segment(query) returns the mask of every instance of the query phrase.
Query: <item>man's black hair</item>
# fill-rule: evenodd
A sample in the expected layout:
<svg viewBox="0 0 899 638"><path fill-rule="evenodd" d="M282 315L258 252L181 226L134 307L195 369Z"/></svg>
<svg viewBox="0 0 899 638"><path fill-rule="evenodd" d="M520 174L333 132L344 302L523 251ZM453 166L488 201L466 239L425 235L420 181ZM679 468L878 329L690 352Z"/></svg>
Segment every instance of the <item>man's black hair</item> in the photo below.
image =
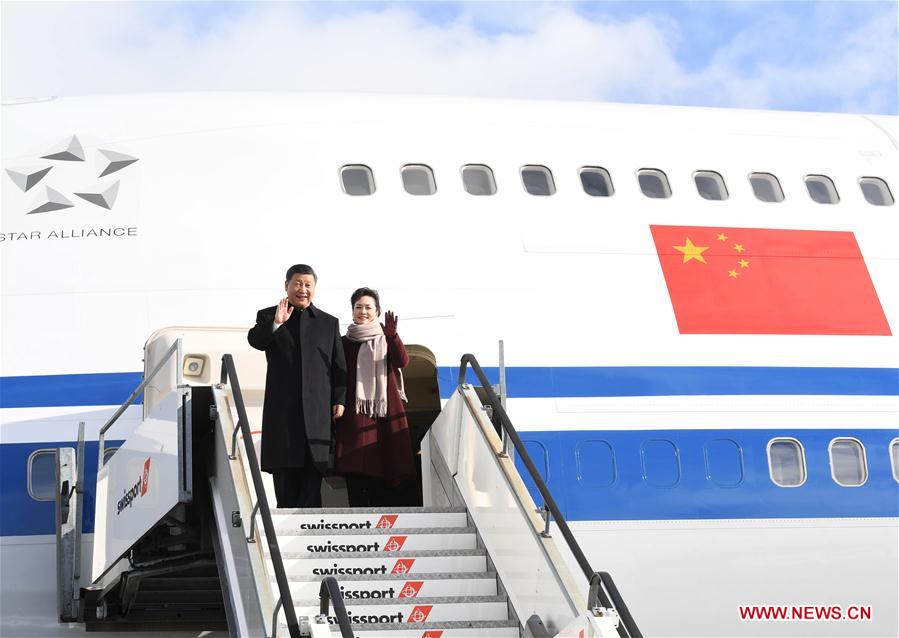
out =
<svg viewBox="0 0 899 638"><path fill-rule="evenodd" d="M290 267L287 271L285 281L290 281L294 274L308 275L312 275L317 284L317 276L314 270L311 266L304 264L297 264Z"/></svg>
<svg viewBox="0 0 899 638"><path fill-rule="evenodd" d="M369 296L373 298L375 302L376 309L379 315L381 312L379 295L376 290L366 287L361 287L354 291L351 296L351 307L354 307L355 303L363 296Z"/></svg>

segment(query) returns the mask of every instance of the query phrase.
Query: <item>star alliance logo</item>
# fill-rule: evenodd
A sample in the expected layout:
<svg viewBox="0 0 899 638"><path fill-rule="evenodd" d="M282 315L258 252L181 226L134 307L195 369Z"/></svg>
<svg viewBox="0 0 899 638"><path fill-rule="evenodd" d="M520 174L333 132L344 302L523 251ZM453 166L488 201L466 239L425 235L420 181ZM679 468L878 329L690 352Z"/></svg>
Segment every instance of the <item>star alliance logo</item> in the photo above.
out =
<svg viewBox="0 0 899 638"><path fill-rule="evenodd" d="M0 242L29 242L38 240L135 237L138 229L132 225L136 209L138 172L130 168L139 158L101 146L87 149L76 134L62 140L57 146L35 153L35 159L13 164L4 161L4 172L15 188L9 187L2 190L4 211L21 211L22 218L31 222L31 227L15 229L5 228L0 233ZM97 224L88 226L58 226L59 222L72 220L69 214L74 208L83 211L85 223L89 218ZM102 219L115 219L112 226ZM109 212L118 213L110 218L105 216ZM5 222L11 222L10 215L5 215Z"/></svg>
<svg viewBox="0 0 899 638"><path fill-rule="evenodd" d="M66 210L75 206L74 197L107 210L113 210L118 196L121 181L117 178L104 179L119 172L138 161L138 158L116 151L100 148L96 150L95 158L99 171L94 182L83 178L84 186L67 192L53 182L61 173L70 172L72 167L87 161L87 155L78 136L74 135L39 157L42 162L31 165L6 168L7 177L25 194L36 187L38 196L28 207L25 213L29 215ZM80 175L86 171L79 170Z"/></svg>

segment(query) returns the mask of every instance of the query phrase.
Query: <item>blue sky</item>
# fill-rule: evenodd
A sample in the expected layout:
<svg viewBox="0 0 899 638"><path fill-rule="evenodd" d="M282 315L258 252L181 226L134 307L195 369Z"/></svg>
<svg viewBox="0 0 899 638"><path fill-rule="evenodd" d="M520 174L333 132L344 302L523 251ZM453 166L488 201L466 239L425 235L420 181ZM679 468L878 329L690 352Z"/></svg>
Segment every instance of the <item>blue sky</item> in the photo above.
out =
<svg viewBox="0 0 899 638"><path fill-rule="evenodd" d="M2 4L2 97L147 91L220 90L361 91L547 99L566 99L895 114L899 111L899 65L897 61L897 2L835 1L831 2L462 2L360 2L276 3L248 2L54 2Z"/></svg>

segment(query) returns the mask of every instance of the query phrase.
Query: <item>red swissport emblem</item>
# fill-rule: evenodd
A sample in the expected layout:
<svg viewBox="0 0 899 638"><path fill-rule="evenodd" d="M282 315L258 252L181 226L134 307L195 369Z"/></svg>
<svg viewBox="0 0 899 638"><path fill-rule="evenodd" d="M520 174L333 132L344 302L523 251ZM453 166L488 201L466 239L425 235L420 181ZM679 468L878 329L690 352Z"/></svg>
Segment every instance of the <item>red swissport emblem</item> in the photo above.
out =
<svg viewBox="0 0 899 638"><path fill-rule="evenodd" d="M443 634L443 630L428 630L423 633L422 638L442 638Z"/></svg>
<svg viewBox="0 0 899 638"><path fill-rule="evenodd" d="M393 528L399 515L382 515L374 527L380 529Z"/></svg>
<svg viewBox="0 0 899 638"><path fill-rule="evenodd" d="M407 536L391 536L386 542L384 546L384 551L393 552L402 550L403 545L406 542Z"/></svg>
<svg viewBox="0 0 899 638"><path fill-rule="evenodd" d="M853 232L832 231L651 225L651 231L680 334L870 335L891 336L891 330Z"/></svg>
<svg viewBox="0 0 899 638"><path fill-rule="evenodd" d="M426 621L432 609L433 605L422 605L418 606L415 606L409 616L408 623L418 623Z"/></svg>
<svg viewBox="0 0 899 638"><path fill-rule="evenodd" d="M423 585L423 581L407 581L400 590L398 598L412 598L417 597Z"/></svg>
<svg viewBox="0 0 899 638"><path fill-rule="evenodd" d="M416 559L398 559L395 564L391 572L393 574L402 574L410 572Z"/></svg>
<svg viewBox="0 0 899 638"><path fill-rule="evenodd" d="M141 483L141 496L143 496L147 493L148 489L150 468L151 466L151 459L149 456L145 461Z"/></svg>

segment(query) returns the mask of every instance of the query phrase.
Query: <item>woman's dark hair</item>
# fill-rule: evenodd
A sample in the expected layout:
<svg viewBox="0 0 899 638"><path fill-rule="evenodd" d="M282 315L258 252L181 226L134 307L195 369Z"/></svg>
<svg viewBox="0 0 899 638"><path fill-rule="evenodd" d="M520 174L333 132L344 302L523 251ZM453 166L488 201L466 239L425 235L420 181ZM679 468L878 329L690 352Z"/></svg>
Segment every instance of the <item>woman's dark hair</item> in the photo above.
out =
<svg viewBox="0 0 899 638"><path fill-rule="evenodd" d="M369 296L373 298L375 302L376 309L379 315L381 314L379 294L376 290L366 287L361 287L354 291L351 296L351 308L354 307L356 302L363 296Z"/></svg>
<svg viewBox="0 0 899 638"><path fill-rule="evenodd" d="M311 275L317 284L317 276L314 270L311 266L304 264L297 264L290 267L287 271L285 278L285 280L289 282L294 274L307 275Z"/></svg>

